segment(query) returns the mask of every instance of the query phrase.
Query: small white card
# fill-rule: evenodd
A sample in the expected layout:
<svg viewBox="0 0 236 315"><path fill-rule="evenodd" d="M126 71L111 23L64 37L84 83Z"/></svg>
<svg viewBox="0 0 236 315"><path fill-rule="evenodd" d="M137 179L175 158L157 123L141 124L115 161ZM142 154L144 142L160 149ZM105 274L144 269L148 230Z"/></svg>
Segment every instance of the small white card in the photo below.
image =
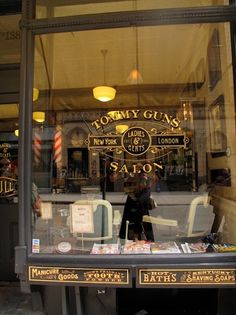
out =
<svg viewBox="0 0 236 315"><path fill-rule="evenodd" d="M71 206L70 204L71 224L71 233L94 233L94 227L93 212L92 205L90 205L72 204Z"/></svg>
<svg viewBox="0 0 236 315"><path fill-rule="evenodd" d="M52 203L50 202L42 202L41 205L41 211L42 215L41 218L47 220L52 219Z"/></svg>

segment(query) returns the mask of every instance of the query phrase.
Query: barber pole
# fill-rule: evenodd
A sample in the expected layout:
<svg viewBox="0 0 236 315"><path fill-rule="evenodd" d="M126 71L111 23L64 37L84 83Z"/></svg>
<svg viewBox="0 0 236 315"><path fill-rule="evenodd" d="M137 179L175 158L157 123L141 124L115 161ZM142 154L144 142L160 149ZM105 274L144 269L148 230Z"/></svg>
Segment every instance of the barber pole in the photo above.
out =
<svg viewBox="0 0 236 315"><path fill-rule="evenodd" d="M61 126L57 126L56 129L54 137L54 161L58 170L62 168L62 130Z"/></svg>
<svg viewBox="0 0 236 315"><path fill-rule="evenodd" d="M41 160L41 156L42 142L40 129L38 127L34 129L33 142L34 160L36 166L38 166L39 165Z"/></svg>

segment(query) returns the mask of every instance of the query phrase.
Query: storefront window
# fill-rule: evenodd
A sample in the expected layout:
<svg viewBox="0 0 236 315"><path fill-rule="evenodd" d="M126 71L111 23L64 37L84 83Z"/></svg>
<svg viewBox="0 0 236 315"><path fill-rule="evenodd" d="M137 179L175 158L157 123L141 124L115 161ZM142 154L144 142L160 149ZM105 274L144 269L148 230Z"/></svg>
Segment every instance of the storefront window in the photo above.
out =
<svg viewBox="0 0 236 315"><path fill-rule="evenodd" d="M10 204L17 203L17 191L18 169L18 137L19 133L18 126L18 117L19 113L17 104L1 104L0 107L1 118L0 135L0 199L1 207L4 213L5 206Z"/></svg>
<svg viewBox="0 0 236 315"><path fill-rule="evenodd" d="M233 226L235 157L234 153L235 131L235 114L230 33L229 25L222 23L130 28L63 33L36 36L34 83L35 95L33 109L32 151L33 155L32 210L32 252L36 254L50 253L55 254L138 253L159 253L158 245L164 246L168 243L168 252L181 253L199 251L205 252L214 251L218 244L236 243L236 236ZM103 97L112 99L101 102L95 92L100 91ZM36 113L42 116L36 120Z"/></svg>
<svg viewBox="0 0 236 315"><path fill-rule="evenodd" d="M17 204L18 159L18 146L19 124L18 120L19 114L19 104L16 103L17 96L19 92L19 86L18 77L19 79L20 47L21 34L19 27L20 15L10 15L5 16L1 16L0 25L0 115L1 119L0 128L0 196L1 210L3 222L8 220L9 216L13 216L17 217L16 207L9 205L12 204ZM12 214L14 209L14 215Z"/></svg>
<svg viewBox="0 0 236 315"><path fill-rule="evenodd" d="M129 1L121 0L116 1L112 0L100 1L80 1L80 5L77 1L73 0L55 1L36 0L37 7L36 8L36 17L40 19L41 18L56 17L69 16L80 15L93 14L113 12L121 12L137 10L149 10L160 9L177 8L194 7L198 7L220 5L227 5L232 4L232 1L218 0L177 0L179 1L173 0L166 1L164 0L159 1L153 0L133 0Z"/></svg>

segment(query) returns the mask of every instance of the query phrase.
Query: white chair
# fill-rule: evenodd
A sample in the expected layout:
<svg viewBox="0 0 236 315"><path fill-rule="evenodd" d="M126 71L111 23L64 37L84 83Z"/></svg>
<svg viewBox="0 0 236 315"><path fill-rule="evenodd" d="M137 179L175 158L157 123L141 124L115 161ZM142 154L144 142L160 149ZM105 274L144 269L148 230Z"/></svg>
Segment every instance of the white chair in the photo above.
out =
<svg viewBox="0 0 236 315"><path fill-rule="evenodd" d="M197 197L193 199L190 205L189 213L187 222L187 226L186 237L192 237L203 236L208 234L212 231L211 230L215 216L213 209L214 209L212 205L210 205L210 198L208 194L205 194L205 195Z"/></svg>
<svg viewBox="0 0 236 315"><path fill-rule="evenodd" d="M210 203L210 198L208 194L204 194L204 195L196 197L192 200L189 208L186 225L185 223L183 228L180 221L179 223L178 220L168 219L161 217L148 216L148 215L143 216L143 221L156 225L158 233L158 226L169 227L169 236L167 233L166 238L176 238L180 237L189 238L193 238L203 236L209 234L211 231L215 215L213 211L213 207ZM161 237L157 232L157 238Z"/></svg>

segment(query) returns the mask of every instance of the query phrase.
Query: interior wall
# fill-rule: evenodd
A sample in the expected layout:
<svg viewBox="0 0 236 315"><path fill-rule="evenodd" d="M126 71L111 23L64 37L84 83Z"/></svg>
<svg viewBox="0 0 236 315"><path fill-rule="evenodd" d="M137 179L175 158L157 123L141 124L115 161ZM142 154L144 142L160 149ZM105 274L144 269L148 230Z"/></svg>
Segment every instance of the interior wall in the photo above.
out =
<svg viewBox="0 0 236 315"><path fill-rule="evenodd" d="M208 132L206 140L207 142L207 153L208 175L210 178L210 169L230 169L231 175L231 186L226 186L214 185L214 188L212 192L213 198L212 203L214 204L217 217L218 225L224 216L225 221L224 234L224 240L230 242L236 242L235 224L236 214L236 162L235 164L236 157L235 134L235 108L234 99L233 76L230 34L229 24L218 24L216 25L212 24L212 32L216 27L219 31L220 44L219 42L221 61L221 78L217 83L214 89L210 90L206 83L204 87L206 96L205 99L207 107L206 115L209 117L210 107L220 95L224 95L225 119L225 134L227 141L227 152L221 156L215 156L211 154L210 132L211 132L208 124ZM209 73L206 81L209 82Z"/></svg>

